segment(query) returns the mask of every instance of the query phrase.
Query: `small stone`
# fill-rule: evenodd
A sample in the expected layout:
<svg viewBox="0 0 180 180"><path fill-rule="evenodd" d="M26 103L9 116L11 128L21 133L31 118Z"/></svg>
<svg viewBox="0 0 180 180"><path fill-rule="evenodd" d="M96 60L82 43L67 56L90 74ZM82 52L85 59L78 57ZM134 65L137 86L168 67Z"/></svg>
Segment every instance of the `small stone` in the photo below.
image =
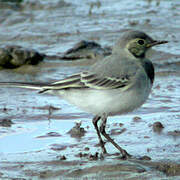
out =
<svg viewBox="0 0 180 180"><path fill-rule="evenodd" d="M133 121L136 122L140 122L142 120L141 117L135 116L134 118L133 116Z"/></svg>
<svg viewBox="0 0 180 180"><path fill-rule="evenodd" d="M137 20L131 20L133 21L128 21L129 25L131 26L135 26L139 24L139 21Z"/></svg>
<svg viewBox="0 0 180 180"><path fill-rule="evenodd" d="M144 138L149 139L147 138L151 138L148 136L144 136Z"/></svg>
<svg viewBox="0 0 180 180"><path fill-rule="evenodd" d="M121 128L124 124L123 123L119 123L119 125Z"/></svg>
<svg viewBox="0 0 180 180"><path fill-rule="evenodd" d="M7 119L0 119L0 126L7 127L9 127L13 124L15 124L11 121L13 120Z"/></svg>
<svg viewBox="0 0 180 180"><path fill-rule="evenodd" d="M153 131L157 133L161 133L161 132L164 127L161 122L158 121L158 122L153 123Z"/></svg>
<svg viewBox="0 0 180 180"><path fill-rule="evenodd" d="M75 125L75 126L67 133L71 135L71 137L79 138L85 135L86 132L84 128L81 127L81 121L77 121Z"/></svg>
<svg viewBox="0 0 180 180"><path fill-rule="evenodd" d="M84 149L85 151L89 151L91 149L89 147L85 147Z"/></svg>
<svg viewBox="0 0 180 180"><path fill-rule="evenodd" d="M66 160L67 159L64 155L60 157L60 160Z"/></svg>
<svg viewBox="0 0 180 180"><path fill-rule="evenodd" d="M148 161L152 159L148 156L143 156L139 158L141 159L139 160L148 160Z"/></svg>
<svg viewBox="0 0 180 180"><path fill-rule="evenodd" d="M94 160L98 160L98 152L96 152L95 155L90 154L89 156L89 160L92 160L90 161Z"/></svg>

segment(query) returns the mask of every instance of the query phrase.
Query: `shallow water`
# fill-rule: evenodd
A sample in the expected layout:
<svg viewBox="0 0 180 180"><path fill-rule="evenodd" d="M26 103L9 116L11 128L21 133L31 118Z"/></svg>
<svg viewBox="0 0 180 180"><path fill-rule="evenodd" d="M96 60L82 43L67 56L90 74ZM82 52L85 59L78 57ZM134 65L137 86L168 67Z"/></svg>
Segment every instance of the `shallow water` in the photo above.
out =
<svg viewBox="0 0 180 180"><path fill-rule="evenodd" d="M180 105L179 107L180 95L179 65L180 60L179 45L180 33L179 29L180 21L180 14L178 10L180 4L178 0L170 1L160 1L160 5L156 5L157 1L148 2L144 0L139 0L135 2L129 1L90 1L82 2L78 0L74 1L52 1L49 0L45 1L26 1L18 7L11 4L0 4L1 17L0 40L0 45L13 44L33 48L43 53L50 55L58 55L64 52L82 39L89 40L94 40L104 46L112 46L121 33L128 29L139 29L145 31L153 37L158 39L171 41L170 43L157 47L153 54L152 59L156 66L156 77L152 92L148 100L141 108L127 115L111 117L108 120L107 130L115 140L131 154L137 157L146 155L152 158L152 162L171 162L178 163L180 159L180 136L178 132L180 128ZM91 122L92 116L70 105L62 99L46 94L39 94L35 91L15 88L0 88L0 119L10 119L14 124L7 126L0 126L0 177L8 179L14 178L37 179L43 178L54 179L63 176L67 178L112 178L116 179L119 177L126 179L159 179L171 179L166 174L154 169L155 165L147 164L134 160L124 161L120 160L116 150L110 143L106 143L107 149L111 155L103 159L93 160L86 156L85 153L94 155L97 152L101 152L98 142L97 135ZM89 60L81 62L50 61L46 60L36 67L30 66L21 67L15 70L0 70L0 81L54 81L87 68L93 61ZM77 138L71 137L68 131L75 125L75 121L82 121L82 127L87 131L84 136ZM161 133L154 132L152 127L153 123L159 121L165 126ZM66 156L67 160L61 160L62 156ZM79 157L80 151L85 157Z"/></svg>

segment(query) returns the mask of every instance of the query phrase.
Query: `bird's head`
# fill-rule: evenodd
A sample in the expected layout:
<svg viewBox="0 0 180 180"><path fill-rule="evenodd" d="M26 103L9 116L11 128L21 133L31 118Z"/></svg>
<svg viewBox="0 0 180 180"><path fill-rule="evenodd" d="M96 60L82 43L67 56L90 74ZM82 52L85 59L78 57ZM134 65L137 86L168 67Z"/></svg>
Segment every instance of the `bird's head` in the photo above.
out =
<svg viewBox="0 0 180 180"><path fill-rule="evenodd" d="M141 58L145 57L147 50L156 45L167 43L169 41L158 41L153 39L149 36L143 32L139 31L127 31L121 38L117 43L115 47L115 51L116 50L119 48L127 50L134 56L137 58Z"/></svg>

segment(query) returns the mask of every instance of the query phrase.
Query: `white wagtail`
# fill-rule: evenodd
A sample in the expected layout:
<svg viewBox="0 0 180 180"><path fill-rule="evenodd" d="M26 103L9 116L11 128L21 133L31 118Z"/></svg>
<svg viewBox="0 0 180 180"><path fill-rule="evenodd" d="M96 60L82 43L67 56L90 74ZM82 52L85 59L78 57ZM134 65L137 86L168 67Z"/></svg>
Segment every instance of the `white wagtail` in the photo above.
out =
<svg viewBox="0 0 180 180"><path fill-rule="evenodd" d="M48 84L13 82L1 82L0 85L6 85L16 87L38 89L41 94L45 92L58 95L85 111L95 115L92 121L96 130L103 153L106 153L105 144L101 136L102 135L116 147L121 153L124 158L130 157L130 155L122 148L107 134L105 130L107 118L108 116L119 115L129 112L141 106L145 102L149 95L151 90L154 79L154 68L152 62L145 57L147 50L156 45L167 43L167 41L158 41L154 40L143 32L139 31L127 31L115 45L111 55L99 61L90 67L89 71L82 72L56 82ZM101 120L100 126L98 126L98 121Z"/></svg>

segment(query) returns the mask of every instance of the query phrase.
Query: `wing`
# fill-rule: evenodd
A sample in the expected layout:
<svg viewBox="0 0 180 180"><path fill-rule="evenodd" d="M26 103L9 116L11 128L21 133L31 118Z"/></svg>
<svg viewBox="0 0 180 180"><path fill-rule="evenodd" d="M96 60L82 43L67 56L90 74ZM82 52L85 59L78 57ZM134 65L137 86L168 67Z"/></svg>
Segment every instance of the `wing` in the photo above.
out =
<svg viewBox="0 0 180 180"><path fill-rule="evenodd" d="M131 77L127 75L126 76L116 77L102 77L96 74L89 72L81 72L83 73L76 74L71 76L67 78L56 82L43 87L43 90L39 92L41 93L50 90L57 90L73 88L84 88L101 89L111 89L122 88L128 86L131 82Z"/></svg>
<svg viewBox="0 0 180 180"><path fill-rule="evenodd" d="M127 85L130 81L130 76L129 78L126 74L126 76L116 77L110 77L104 76L106 77L101 77L97 75L92 73L92 74L87 72L83 72L82 74L81 72L81 82L83 82L87 87L97 89L112 89L121 88L127 86Z"/></svg>

